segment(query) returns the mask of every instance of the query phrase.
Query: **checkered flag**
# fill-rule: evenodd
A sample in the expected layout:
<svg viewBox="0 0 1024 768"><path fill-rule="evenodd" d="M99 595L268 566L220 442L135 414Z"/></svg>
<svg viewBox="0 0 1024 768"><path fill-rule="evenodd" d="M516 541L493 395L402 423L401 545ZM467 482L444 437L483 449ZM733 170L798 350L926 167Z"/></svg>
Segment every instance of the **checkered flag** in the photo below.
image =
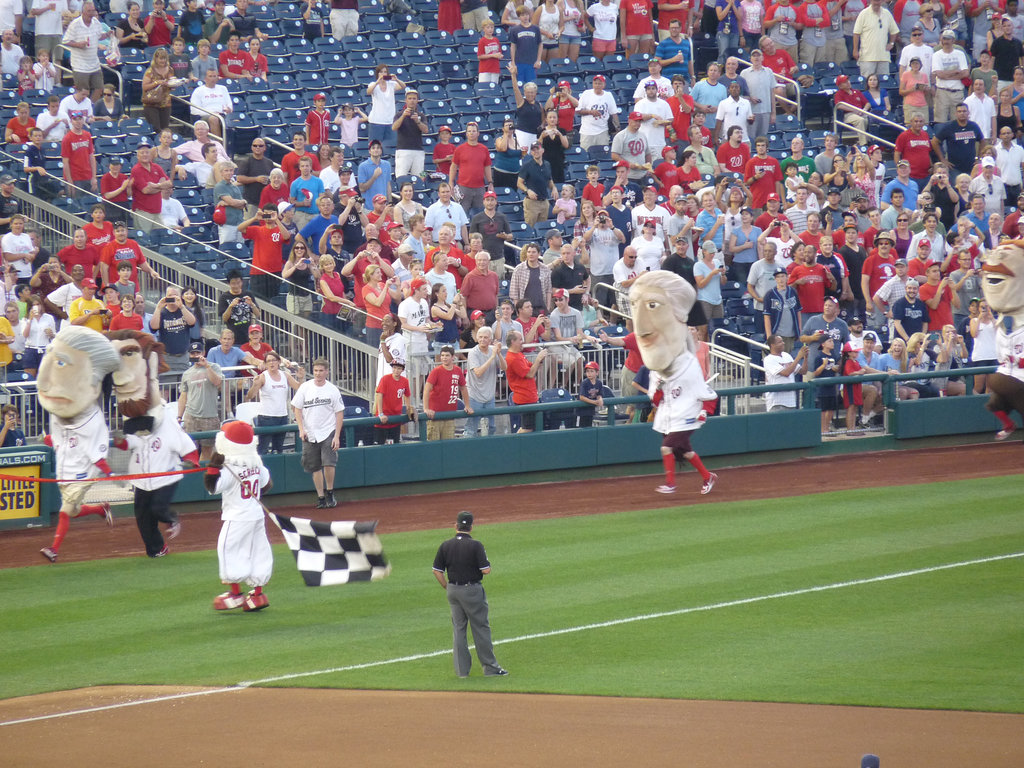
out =
<svg viewBox="0 0 1024 768"><path fill-rule="evenodd" d="M377 521L369 522L341 521L323 522L271 513L270 517L281 530L296 559L297 567L307 586L324 586L382 579L390 573L391 567L384 555L381 543L375 531Z"/></svg>

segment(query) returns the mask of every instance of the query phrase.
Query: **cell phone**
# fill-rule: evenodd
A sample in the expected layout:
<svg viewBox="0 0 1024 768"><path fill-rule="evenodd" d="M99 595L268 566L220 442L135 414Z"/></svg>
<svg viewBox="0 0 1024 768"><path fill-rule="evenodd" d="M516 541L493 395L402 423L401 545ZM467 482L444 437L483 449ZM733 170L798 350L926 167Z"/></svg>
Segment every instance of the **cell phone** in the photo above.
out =
<svg viewBox="0 0 1024 768"><path fill-rule="evenodd" d="M389 74L383 76L383 79L387 81L392 79L392 76Z"/></svg>

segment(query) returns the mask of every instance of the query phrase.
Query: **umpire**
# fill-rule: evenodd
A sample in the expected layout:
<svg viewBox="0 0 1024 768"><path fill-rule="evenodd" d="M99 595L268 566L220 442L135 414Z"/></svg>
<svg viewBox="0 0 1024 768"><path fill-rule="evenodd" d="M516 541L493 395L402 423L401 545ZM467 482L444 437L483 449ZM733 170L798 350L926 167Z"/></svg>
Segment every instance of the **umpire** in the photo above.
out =
<svg viewBox="0 0 1024 768"><path fill-rule="evenodd" d="M469 511L458 512L456 523L456 536L441 543L434 560L433 569L435 578L446 591L451 611L453 628L453 658L456 675L461 678L468 677L472 663L467 641L467 624L471 626L477 655L486 676L502 676L510 674L498 664L494 656L488 616L488 605L482 583L482 576L490 572L490 566L483 545L470 536L474 517Z"/></svg>

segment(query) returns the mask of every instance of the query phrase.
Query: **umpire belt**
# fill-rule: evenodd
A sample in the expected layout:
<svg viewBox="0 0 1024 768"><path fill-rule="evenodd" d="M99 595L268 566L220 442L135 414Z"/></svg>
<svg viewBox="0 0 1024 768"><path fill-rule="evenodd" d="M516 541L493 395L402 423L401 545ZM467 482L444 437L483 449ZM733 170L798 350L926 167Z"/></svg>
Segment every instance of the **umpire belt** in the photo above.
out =
<svg viewBox="0 0 1024 768"><path fill-rule="evenodd" d="M466 583L449 582L450 585L463 587L464 586L478 585L482 582L477 581L475 582L464 582Z"/></svg>

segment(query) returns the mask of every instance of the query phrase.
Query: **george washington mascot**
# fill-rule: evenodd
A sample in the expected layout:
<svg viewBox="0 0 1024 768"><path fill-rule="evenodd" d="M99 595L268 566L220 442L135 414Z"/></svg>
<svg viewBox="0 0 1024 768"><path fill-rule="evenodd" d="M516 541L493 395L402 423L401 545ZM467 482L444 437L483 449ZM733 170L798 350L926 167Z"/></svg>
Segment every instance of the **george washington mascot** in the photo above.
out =
<svg viewBox="0 0 1024 768"><path fill-rule="evenodd" d="M262 588L271 580L273 557L265 526L264 508L260 500L263 492L271 487L270 474L258 455L257 442L252 426L242 421L232 421L223 425L215 440L215 450L204 479L207 492L222 495L222 526L217 545L221 581L229 586L229 591L216 597L212 606L217 610L228 610L241 607L246 611L261 610L269 605ZM243 581L255 588L243 596L240 585Z"/></svg>
<svg viewBox="0 0 1024 768"><path fill-rule="evenodd" d="M106 333L120 356L120 368L112 374L118 410L124 421L124 434L114 434L114 448L130 451L129 474L169 473L181 470L183 465L198 466L198 452L194 443L178 423L176 407L167 404L160 396L157 376L167 368L163 361L164 346L147 333L135 330L121 330ZM148 556L153 558L166 556L168 549L159 527L160 521L167 525L166 538L173 539L181 532L178 517L171 504L182 474L169 474L160 477L140 478L131 481L134 488L134 511L138 528Z"/></svg>
<svg viewBox="0 0 1024 768"><path fill-rule="evenodd" d="M1010 412L1016 411L1024 417L1024 240L1007 241L983 255L982 270L983 276L982 287L985 298L992 310L1000 315L996 335L997 371L986 379L990 395L987 407L1000 421L1002 428L996 435L996 440L1004 440L1012 435L1017 427L1010 417Z"/></svg>
<svg viewBox="0 0 1024 768"><path fill-rule="evenodd" d="M50 432L43 441L55 449L57 478L67 481L60 483L61 503L58 522L52 544L40 550L42 555L51 562L56 562L60 547L67 533L71 518L86 515L97 515L105 518L108 525L114 525L109 504L83 504L91 479L112 474L108 461L109 430L104 414L99 405L105 378L119 367L119 357L109 340L99 333L83 326L67 326L57 334L47 349L38 370L37 383L38 401L50 413Z"/></svg>
<svg viewBox="0 0 1024 768"><path fill-rule="evenodd" d="M708 471L690 443L691 433L703 425L709 412L713 411L718 396L706 382L695 349L695 342L687 324L688 315L696 300L695 291L684 279L671 272L660 270L641 274L631 286L629 295L636 341L645 365L650 371L649 395L657 408L653 424L654 430L664 435L661 450L666 482L655 490L660 493L670 494L676 491L676 459L686 459L700 474L703 481L701 494L709 494L717 480L717 475Z"/></svg>

